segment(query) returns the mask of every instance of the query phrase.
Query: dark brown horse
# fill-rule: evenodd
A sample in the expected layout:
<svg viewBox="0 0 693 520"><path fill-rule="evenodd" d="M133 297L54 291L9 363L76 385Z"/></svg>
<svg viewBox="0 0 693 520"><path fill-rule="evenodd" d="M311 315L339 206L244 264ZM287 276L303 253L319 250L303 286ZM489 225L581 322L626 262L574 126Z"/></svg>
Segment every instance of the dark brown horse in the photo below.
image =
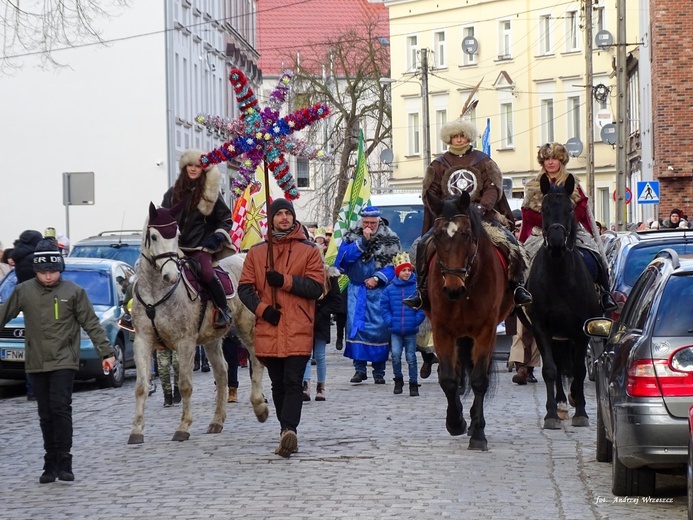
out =
<svg viewBox="0 0 693 520"><path fill-rule="evenodd" d="M471 417L469 449L487 451L488 447L485 435L484 400L489 384L489 375L498 324L506 318L513 308L513 297L508 283L503 260L484 228L476 206L470 204L470 196L465 191L458 197L432 201L431 208L437 218L432 229L435 252L431 262L428 290L431 307L428 316L431 322L436 353L439 360L439 383L447 398L446 428L451 435L463 435L467 430L460 397L461 389L466 388L465 377L469 376L474 399L470 412Z"/></svg>

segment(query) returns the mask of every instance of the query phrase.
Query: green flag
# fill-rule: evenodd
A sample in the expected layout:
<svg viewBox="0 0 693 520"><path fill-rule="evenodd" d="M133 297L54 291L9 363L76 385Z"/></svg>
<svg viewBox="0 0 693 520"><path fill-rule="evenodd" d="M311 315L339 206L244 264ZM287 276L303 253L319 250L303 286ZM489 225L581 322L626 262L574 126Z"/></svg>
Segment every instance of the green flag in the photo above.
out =
<svg viewBox="0 0 693 520"><path fill-rule="evenodd" d="M364 150L364 144L363 131L360 131L359 138L357 159L354 176L349 182L338 214L338 218L334 225L333 234L325 258L325 262L330 265L334 265L339 247L346 232L359 221L361 208L370 204L370 182ZM340 289L344 290L348 282L347 276L342 276L339 281Z"/></svg>

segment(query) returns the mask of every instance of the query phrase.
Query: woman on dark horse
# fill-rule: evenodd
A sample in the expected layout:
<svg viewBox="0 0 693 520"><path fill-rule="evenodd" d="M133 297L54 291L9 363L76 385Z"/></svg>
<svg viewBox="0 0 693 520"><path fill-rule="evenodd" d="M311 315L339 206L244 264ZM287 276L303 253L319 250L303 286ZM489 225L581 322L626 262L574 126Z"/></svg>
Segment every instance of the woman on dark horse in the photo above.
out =
<svg viewBox="0 0 693 520"><path fill-rule="evenodd" d="M563 186L569 175L566 169L569 158L566 148L560 143L548 143L540 147L537 158L542 170L535 178L526 183L525 196L522 207L522 226L519 240L523 243L531 261L543 243L541 207L543 196L540 186L540 179L545 173L552 185ZM575 178L575 186L571 196L574 206L574 211L578 224L576 244L601 289L600 303L605 311L615 310L617 306L609 291L608 271L601 240L598 234L596 223L589 207L588 199L577 178Z"/></svg>
<svg viewBox="0 0 693 520"><path fill-rule="evenodd" d="M212 262L234 253L229 234L232 225L231 212L221 195L220 188L221 175L216 165L203 169L200 165L200 157L204 153L200 150L191 149L184 152L179 161L180 173L173 187L166 192L161 205L166 208L171 208L179 202L185 200L184 208L178 213L177 220L180 232L179 247L187 256L196 260L199 264L199 277L202 284L208 291L217 309L214 327L225 328L230 324L231 318L224 289L214 271Z"/></svg>
<svg viewBox="0 0 693 520"><path fill-rule="evenodd" d="M421 239L417 247L415 264L417 280L417 291L413 297L404 300L405 304L415 309L429 310L430 306L427 293L429 264L433 251L430 231L433 226L435 215L431 205L433 200L441 200L451 195L457 195L462 191L468 192L471 198L471 203L479 206L484 221L489 222L508 230L506 237L511 244L518 244L511 232L514 225L514 218L502 188L502 175L496 163L487 155L471 146L477 136L476 128L470 121L459 119L442 125L439 138L449 145L449 150L441 156L436 158L427 169L423 183L424 220ZM514 297L515 306L523 306L531 303L531 296L524 287L524 266L509 271L520 274L509 281L515 288Z"/></svg>

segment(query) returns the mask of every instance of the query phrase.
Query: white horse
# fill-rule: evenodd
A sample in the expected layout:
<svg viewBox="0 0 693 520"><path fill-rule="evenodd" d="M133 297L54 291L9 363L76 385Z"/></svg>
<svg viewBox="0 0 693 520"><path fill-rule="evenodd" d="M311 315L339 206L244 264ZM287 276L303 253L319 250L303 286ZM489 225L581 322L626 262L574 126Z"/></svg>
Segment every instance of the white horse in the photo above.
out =
<svg viewBox="0 0 693 520"><path fill-rule="evenodd" d="M226 417L227 396L225 390L228 384L227 366L222 353L221 342L228 329L213 328L213 305L211 301L202 306L200 296L192 293L186 288L178 242L179 233L175 217L180 207L158 209L150 202L149 216L145 224L141 249L141 258L137 265L132 314L136 332L134 348L137 371L137 380L135 389L136 409L128 444L144 443L144 411L149 385L153 352L159 345L179 353L179 388L182 399L182 418L172 440L183 441L190 437L189 428L192 421L190 403L194 354L197 345L203 345L212 369L216 385L216 404L213 418L206 433L220 433ZM255 317L235 296L228 302L240 338L248 350L252 368L251 401L256 416L260 422L265 422L269 414L262 390L263 368L254 354L254 331ZM236 292L243 264L243 255L235 255L224 260L224 267L229 273Z"/></svg>

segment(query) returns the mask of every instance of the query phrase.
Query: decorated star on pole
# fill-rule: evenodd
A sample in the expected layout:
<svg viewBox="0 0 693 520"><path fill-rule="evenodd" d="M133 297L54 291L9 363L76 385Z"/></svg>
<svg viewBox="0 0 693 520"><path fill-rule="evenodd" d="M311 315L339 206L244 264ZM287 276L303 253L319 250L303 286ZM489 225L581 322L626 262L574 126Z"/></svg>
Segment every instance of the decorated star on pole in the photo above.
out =
<svg viewBox="0 0 693 520"><path fill-rule="evenodd" d="M216 116L197 115L196 121L227 139L221 146L202 156L200 160L203 166L229 161L239 158L239 175L233 182L233 190L239 196L254 178L257 167L265 160L276 181L289 201L299 197L298 191L284 154L289 153L295 156L310 159L329 160L330 156L322 150L291 136L301 130L330 114L329 108L323 104L316 104L311 107L301 109L280 118L279 110L285 101L293 75L287 71L283 73L266 106L262 109L242 70L233 68L230 72L229 80L234 89L236 99L241 115L240 120L230 120Z"/></svg>

